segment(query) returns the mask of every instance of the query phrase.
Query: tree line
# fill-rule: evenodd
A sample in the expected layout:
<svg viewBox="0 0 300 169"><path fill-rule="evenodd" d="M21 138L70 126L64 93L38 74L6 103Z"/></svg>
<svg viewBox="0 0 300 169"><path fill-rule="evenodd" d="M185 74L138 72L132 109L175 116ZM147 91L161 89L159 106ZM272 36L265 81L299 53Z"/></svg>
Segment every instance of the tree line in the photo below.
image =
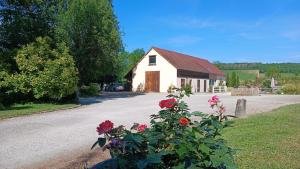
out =
<svg viewBox="0 0 300 169"><path fill-rule="evenodd" d="M251 70L256 69L260 71L260 73L266 73L270 70L273 69L273 70L275 69L279 71L279 73L289 73L300 74L300 63L228 63L214 62L214 64L218 67L223 70Z"/></svg>
<svg viewBox="0 0 300 169"><path fill-rule="evenodd" d="M131 52L125 51L122 40L122 33L119 27L119 23L113 9L113 5L111 0L23 0L16 1L12 0L1 0L0 6L0 103L18 101L18 97L22 101L35 99L39 100L54 101L60 101L74 94L78 86L91 83L107 83L122 80L124 76L139 59L145 53L143 49L138 49Z"/></svg>

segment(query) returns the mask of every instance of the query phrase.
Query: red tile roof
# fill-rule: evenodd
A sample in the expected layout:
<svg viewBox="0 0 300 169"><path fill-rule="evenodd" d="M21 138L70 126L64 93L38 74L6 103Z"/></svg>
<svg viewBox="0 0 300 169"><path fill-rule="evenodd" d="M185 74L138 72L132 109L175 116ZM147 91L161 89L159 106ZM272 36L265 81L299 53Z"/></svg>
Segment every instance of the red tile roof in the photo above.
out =
<svg viewBox="0 0 300 169"><path fill-rule="evenodd" d="M155 47L152 48L168 61L176 68L179 69L192 71L199 72L207 73L219 76L224 76L224 73L218 68L212 64L207 60L180 53L173 51L171 51Z"/></svg>

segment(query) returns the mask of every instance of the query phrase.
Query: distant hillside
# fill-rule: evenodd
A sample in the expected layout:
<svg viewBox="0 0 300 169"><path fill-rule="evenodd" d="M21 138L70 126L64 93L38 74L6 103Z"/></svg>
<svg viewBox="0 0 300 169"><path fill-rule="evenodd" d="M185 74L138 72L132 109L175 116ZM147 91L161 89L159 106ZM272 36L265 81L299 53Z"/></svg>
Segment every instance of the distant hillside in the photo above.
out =
<svg viewBox="0 0 300 169"><path fill-rule="evenodd" d="M222 70L258 70L261 72L259 73L264 73L268 71L270 69L274 68L278 69L280 73L295 73L300 74L300 63L273 63L269 64L257 63L213 63Z"/></svg>

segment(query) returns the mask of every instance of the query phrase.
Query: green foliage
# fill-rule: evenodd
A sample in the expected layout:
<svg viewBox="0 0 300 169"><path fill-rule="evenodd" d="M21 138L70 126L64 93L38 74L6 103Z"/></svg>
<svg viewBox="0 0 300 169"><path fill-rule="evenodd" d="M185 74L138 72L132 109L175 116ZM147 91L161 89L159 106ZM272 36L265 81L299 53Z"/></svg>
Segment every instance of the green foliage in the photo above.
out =
<svg viewBox="0 0 300 169"><path fill-rule="evenodd" d="M87 86L83 85L80 89L80 96L86 97L87 96L95 96L99 95L100 90L100 86L98 84L94 83L90 83L89 86Z"/></svg>
<svg viewBox="0 0 300 169"><path fill-rule="evenodd" d="M35 42L25 46L19 50L16 59L17 65L20 72L12 75L11 77L7 79L12 86L14 92L29 93L33 93L34 97L38 99L43 97L58 100L65 96L72 94L75 92L77 85L77 72L74 61L72 57L69 53L68 48L62 43L56 45L51 42L51 38L45 37L47 38L37 38Z"/></svg>
<svg viewBox="0 0 300 169"><path fill-rule="evenodd" d="M55 13L57 7L56 5L59 0L23 0L19 1L11 0L2 0L0 3L0 69L4 67L9 71L13 71L17 70L16 65L14 58L16 53L16 49L18 49L23 45L33 42L37 37L42 36L51 36L52 29L54 25L54 21Z"/></svg>
<svg viewBox="0 0 300 169"><path fill-rule="evenodd" d="M230 87L239 87L240 83L240 81L238 73L237 74L234 70L232 73L231 71L231 75L227 74L226 76L227 86Z"/></svg>
<svg viewBox="0 0 300 169"><path fill-rule="evenodd" d="M265 88L271 88L271 80L269 79L264 79L262 82L262 87Z"/></svg>
<svg viewBox="0 0 300 169"><path fill-rule="evenodd" d="M210 102L215 113L207 115L200 112L190 112L187 104L182 100L184 96L192 93L181 89L175 89L177 93L168 95L169 99L161 101L160 106L165 109L160 110L158 113L151 116L151 127L140 131L141 124L134 124L130 130L125 129L123 125L115 128L107 128L109 125L104 125L107 121L100 124L102 131L106 131L103 136L101 135L97 142L92 147L92 148L98 144L103 150L109 149L112 157L120 169L161 169L176 168L180 169L189 168L195 168L224 169L228 168L232 169L236 168L233 157L233 150L225 144L225 140L222 139L221 134L222 130L228 126L227 116L224 115L224 110L217 96L214 96ZM192 120L196 117L201 120ZM97 168L103 167L100 163Z"/></svg>
<svg viewBox="0 0 300 169"><path fill-rule="evenodd" d="M266 64L262 63L216 63L216 67L217 66L222 70L252 70L257 69L262 73L264 73L273 68L278 69L279 73L299 73L300 71L300 63L270 63Z"/></svg>
<svg viewBox="0 0 300 169"><path fill-rule="evenodd" d="M232 86L231 82L231 78L229 73L227 73L225 78L226 80L226 84L229 88L230 87Z"/></svg>
<svg viewBox="0 0 300 169"><path fill-rule="evenodd" d="M268 69L266 73L266 76L270 78L273 78L271 77L275 78L279 78L280 77L280 73L278 68L274 67L272 67Z"/></svg>
<svg viewBox="0 0 300 169"><path fill-rule="evenodd" d="M282 86L282 92L285 94L300 94L300 85L298 84L284 84L286 85Z"/></svg>
<svg viewBox="0 0 300 169"><path fill-rule="evenodd" d="M127 74L137 63L145 54L145 51L142 49L135 49L134 51L130 52L125 51L120 53L118 58L117 63L119 64L118 69L118 79L121 80L127 75Z"/></svg>
<svg viewBox="0 0 300 169"><path fill-rule="evenodd" d="M83 84L87 84L91 82L102 82L108 79L113 80L117 75L118 66L117 62L119 53L123 48L117 20L116 16L114 15L112 5L110 0L88 0L90 1L82 0L67 1L69 2L67 4L63 4L59 11L59 14L57 18L56 37L59 41L66 42L70 49L71 53L74 57L78 68L80 83Z"/></svg>
<svg viewBox="0 0 300 169"><path fill-rule="evenodd" d="M187 84L182 88L183 92L184 90L189 97L189 93L190 95L192 92L192 86L190 84ZM173 89L174 89L174 88L173 87Z"/></svg>
<svg viewBox="0 0 300 169"><path fill-rule="evenodd" d="M225 74L229 74L229 76L232 72L236 72L239 75L240 81L249 80L254 80L256 79L258 75L255 71L256 70L222 70Z"/></svg>
<svg viewBox="0 0 300 169"><path fill-rule="evenodd" d="M4 119L9 118L22 116L34 114L44 112L48 112L63 109L72 108L77 106L79 105L73 104L60 104L46 103L40 104L42 103L27 103L23 104L13 104L13 105L8 107L4 107L0 112L0 119Z"/></svg>

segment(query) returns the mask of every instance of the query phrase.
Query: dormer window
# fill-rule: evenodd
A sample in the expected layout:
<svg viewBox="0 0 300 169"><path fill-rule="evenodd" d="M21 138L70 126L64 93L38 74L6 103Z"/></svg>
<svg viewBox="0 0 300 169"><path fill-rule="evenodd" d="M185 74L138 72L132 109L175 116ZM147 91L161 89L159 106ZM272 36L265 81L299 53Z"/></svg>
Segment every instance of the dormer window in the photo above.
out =
<svg viewBox="0 0 300 169"><path fill-rule="evenodd" d="M156 65L156 55L150 55L149 58L149 66Z"/></svg>

